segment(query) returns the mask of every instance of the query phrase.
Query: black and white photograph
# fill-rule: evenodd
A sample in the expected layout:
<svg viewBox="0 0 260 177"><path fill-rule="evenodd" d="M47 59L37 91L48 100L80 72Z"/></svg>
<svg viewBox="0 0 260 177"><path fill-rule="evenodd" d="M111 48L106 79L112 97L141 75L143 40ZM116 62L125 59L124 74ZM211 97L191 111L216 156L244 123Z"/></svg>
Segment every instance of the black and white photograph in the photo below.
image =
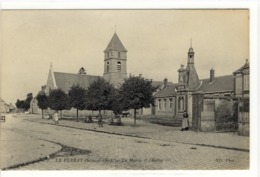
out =
<svg viewBox="0 0 260 177"><path fill-rule="evenodd" d="M251 117L250 100L251 57L250 52L250 9L245 8L190 9L1 9L1 51L0 144L0 167L1 171L68 170L185 170L251 170L250 162L251 120L258 117Z"/></svg>

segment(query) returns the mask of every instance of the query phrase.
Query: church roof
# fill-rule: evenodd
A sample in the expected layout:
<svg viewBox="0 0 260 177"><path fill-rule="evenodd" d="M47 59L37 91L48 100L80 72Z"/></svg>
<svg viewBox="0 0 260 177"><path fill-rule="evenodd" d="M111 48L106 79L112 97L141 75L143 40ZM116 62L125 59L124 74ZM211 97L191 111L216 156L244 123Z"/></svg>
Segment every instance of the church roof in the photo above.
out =
<svg viewBox="0 0 260 177"><path fill-rule="evenodd" d="M107 52L111 50L114 50L123 52L127 52L127 51L120 40L117 34L115 33L112 38L107 47L104 51L105 52Z"/></svg>
<svg viewBox="0 0 260 177"><path fill-rule="evenodd" d="M194 52L194 51L192 47L190 47L189 50L189 52Z"/></svg>
<svg viewBox="0 0 260 177"><path fill-rule="evenodd" d="M75 84L75 85L78 84L82 87L86 89L90 86L90 84L97 80L100 76L84 75L80 74L64 73L58 72L54 72L54 75L57 87L61 89L65 92L68 93L69 90L72 85Z"/></svg>
<svg viewBox="0 0 260 177"><path fill-rule="evenodd" d="M176 92L175 89L176 85L174 84L170 85L168 85L164 88L158 91L154 96L156 98L163 97L167 97L176 96Z"/></svg>
<svg viewBox="0 0 260 177"><path fill-rule="evenodd" d="M234 79L233 75L225 75L227 76L223 76L215 77L211 83L210 80L211 79L205 79L201 80L201 85L197 90L197 91L201 91L207 93L216 92L229 91L233 91L234 89Z"/></svg>

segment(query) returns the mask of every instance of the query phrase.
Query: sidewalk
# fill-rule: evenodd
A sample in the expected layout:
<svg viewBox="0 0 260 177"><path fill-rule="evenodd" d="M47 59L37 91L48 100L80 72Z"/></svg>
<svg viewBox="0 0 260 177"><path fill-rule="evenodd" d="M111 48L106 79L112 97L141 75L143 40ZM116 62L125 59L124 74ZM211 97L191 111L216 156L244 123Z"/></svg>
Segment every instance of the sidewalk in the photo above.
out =
<svg viewBox="0 0 260 177"><path fill-rule="evenodd" d="M93 131L110 133L129 136L142 137L153 139L157 139L180 143L189 144L208 146L227 149L246 151L249 151L249 137L242 136L238 136L237 133L218 133L210 132L210 133L187 131L180 131L180 128L176 127L172 127L159 125L150 123L142 120L137 120L137 126L133 126L134 122L133 118L122 118L122 122L125 126L114 126L106 124L105 122L104 127L98 127L97 122L91 123L85 123L81 121L77 122L73 120L65 120L63 119L59 121L59 126L63 126L68 127ZM40 122L38 123L54 124L53 120L42 119L40 115L26 115L26 120Z"/></svg>
<svg viewBox="0 0 260 177"><path fill-rule="evenodd" d="M8 129L12 129L11 125L12 126L14 126L15 121L18 123L17 120L12 120L12 118L8 118L6 122L0 124L1 129L0 130L1 131L0 138L0 169L10 168L10 167L14 166L18 166L24 164L29 163L43 159L61 150L61 146L53 143L47 142L42 140L38 140L27 136L25 136L20 132L15 132Z"/></svg>

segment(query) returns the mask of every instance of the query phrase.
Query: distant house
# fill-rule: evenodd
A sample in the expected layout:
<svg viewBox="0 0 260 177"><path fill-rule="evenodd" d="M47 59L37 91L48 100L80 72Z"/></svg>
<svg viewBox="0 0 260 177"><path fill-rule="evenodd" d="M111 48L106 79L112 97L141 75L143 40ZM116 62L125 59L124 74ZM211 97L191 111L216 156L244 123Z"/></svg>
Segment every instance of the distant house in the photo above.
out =
<svg viewBox="0 0 260 177"><path fill-rule="evenodd" d="M30 103L30 107L29 112L32 114L39 114L40 112L40 110L37 103L39 102L37 100L35 96L31 101Z"/></svg>
<svg viewBox="0 0 260 177"><path fill-rule="evenodd" d="M154 98L155 96L155 105L156 105L154 109L154 115L166 115L175 116L176 112L176 99L177 95L176 88L176 84L168 84L166 83L164 87L156 93L155 92Z"/></svg>

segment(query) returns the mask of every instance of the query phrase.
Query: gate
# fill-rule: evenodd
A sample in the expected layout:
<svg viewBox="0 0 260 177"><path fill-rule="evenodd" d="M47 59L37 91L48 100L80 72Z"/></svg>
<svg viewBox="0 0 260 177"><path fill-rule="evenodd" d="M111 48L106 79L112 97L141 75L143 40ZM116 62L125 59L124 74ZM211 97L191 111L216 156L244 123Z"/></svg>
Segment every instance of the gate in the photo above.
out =
<svg viewBox="0 0 260 177"><path fill-rule="evenodd" d="M237 131L238 129L238 104L237 100L231 100L224 99L220 100L216 100L215 115L215 121L216 131L223 132L233 131Z"/></svg>
<svg viewBox="0 0 260 177"><path fill-rule="evenodd" d="M240 102L238 103L239 107L238 124L238 134L244 136L249 136L250 128L250 126L249 121L250 123L249 110L250 106L249 105L249 98L244 98L238 101Z"/></svg>

